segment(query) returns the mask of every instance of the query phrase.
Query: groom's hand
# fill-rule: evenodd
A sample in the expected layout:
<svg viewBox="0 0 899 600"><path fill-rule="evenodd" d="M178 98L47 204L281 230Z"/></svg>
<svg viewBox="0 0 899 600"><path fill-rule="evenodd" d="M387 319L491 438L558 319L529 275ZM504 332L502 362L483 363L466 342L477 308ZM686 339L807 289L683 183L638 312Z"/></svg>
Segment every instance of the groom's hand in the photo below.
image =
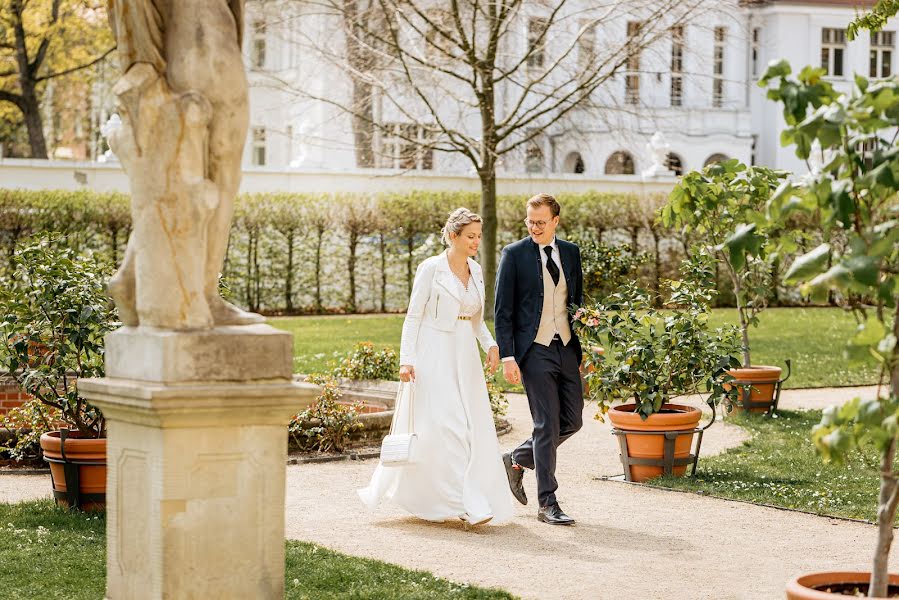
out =
<svg viewBox="0 0 899 600"><path fill-rule="evenodd" d="M506 381L511 384L517 384L521 383L521 373L516 361L513 360L503 361L503 374Z"/></svg>

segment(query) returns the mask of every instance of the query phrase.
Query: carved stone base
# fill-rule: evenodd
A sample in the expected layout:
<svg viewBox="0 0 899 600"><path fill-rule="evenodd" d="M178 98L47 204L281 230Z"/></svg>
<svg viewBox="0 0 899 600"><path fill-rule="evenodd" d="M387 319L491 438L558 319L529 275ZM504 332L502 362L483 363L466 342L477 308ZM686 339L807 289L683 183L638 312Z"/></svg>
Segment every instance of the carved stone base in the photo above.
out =
<svg viewBox="0 0 899 600"><path fill-rule="evenodd" d="M107 598L114 600L178 598L275 599L283 598L285 468L287 448L287 423L292 415L304 409L313 399L317 388L282 377L253 378L259 372L270 375L283 371L291 353L275 349L274 343L256 357L247 354L280 338L261 331L259 336L217 331L202 333L153 332L142 329L112 333L107 343L107 358L114 371L188 380L180 383L140 381L122 378L87 379L78 381L79 393L104 411L108 432L107 530ZM192 380L187 364L211 378L230 372L255 381L231 382ZM236 359L243 353L247 364L240 366Z"/></svg>
<svg viewBox="0 0 899 600"><path fill-rule="evenodd" d="M106 377L168 383L207 381L241 381L291 378L293 367L293 335L264 324L245 326L226 326L208 330L178 331L131 327L125 327L106 335Z"/></svg>

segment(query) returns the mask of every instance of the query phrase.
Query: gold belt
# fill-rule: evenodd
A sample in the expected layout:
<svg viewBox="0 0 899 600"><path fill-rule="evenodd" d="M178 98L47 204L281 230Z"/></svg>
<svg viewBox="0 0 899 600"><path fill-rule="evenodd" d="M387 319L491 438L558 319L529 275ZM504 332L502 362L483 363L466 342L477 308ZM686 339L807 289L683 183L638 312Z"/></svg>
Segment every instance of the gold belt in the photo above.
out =
<svg viewBox="0 0 899 600"><path fill-rule="evenodd" d="M458 320L471 320L472 317L470 316L458 316Z"/></svg>

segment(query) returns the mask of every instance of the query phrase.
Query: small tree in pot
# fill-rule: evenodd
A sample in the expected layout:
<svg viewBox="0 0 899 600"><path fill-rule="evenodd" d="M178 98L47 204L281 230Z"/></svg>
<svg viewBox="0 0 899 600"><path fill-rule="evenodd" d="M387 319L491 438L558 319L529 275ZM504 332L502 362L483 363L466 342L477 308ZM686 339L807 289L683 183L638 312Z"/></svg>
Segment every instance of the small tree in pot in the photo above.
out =
<svg viewBox="0 0 899 600"><path fill-rule="evenodd" d="M767 202L786 176L785 172L758 166L748 167L735 159L710 165L701 171L693 171L682 177L669 196L669 202L660 210L660 221L667 227L678 227L686 234L700 238L699 245L718 259L732 284L740 323L742 365L731 373L737 381L748 383L743 388L743 398L751 399L751 406L760 411L770 410L774 405L781 372L780 367L752 365L749 328L758 325L758 316L766 307L772 284L771 272L778 253L772 252L768 234L772 225L765 221L763 213Z"/></svg>
<svg viewBox="0 0 899 600"><path fill-rule="evenodd" d="M96 495L105 491L105 438L105 423L101 412L78 395L76 380L83 377L102 377L104 372L103 336L117 326L115 309L103 290L107 271L94 258L78 256L52 239L43 239L25 246L14 255L12 274L0 283L0 331L5 350L2 354L3 366L32 398L8 417L9 424L25 428L29 433L19 438L15 451L20 454L39 437L46 459L51 460L51 471L55 484L65 481L62 466L52 462L58 450L61 458L61 433L49 431L63 426L72 440L66 443L65 453L70 460L78 460L75 446L84 440L89 456L85 460L104 464L101 485L99 471L86 474L84 468L78 469L83 483L88 475L95 478Z"/></svg>
<svg viewBox="0 0 899 600"><path fill-rule="evenodd" d="M842 302L859 316L859 329L850 342L865 349L882 365L877 397L866 401L855 399L845 405L826 410L812 437L826 460L843 461L857 445L873 441L882 456L877 542L867 595L886 598L889 579L888 564L899 497L899 475L895 462L899 417L899 177L899 148L896 144L896 132L899 127L899 79L871 82L857 75L850 93L837 93L824 78L825 70L807 67L795 79L787 62L772 65L759 84L769 87L768 97L781 103L788 128L783 133L783 142L795 144L797 157L808 160L817 145L822 165L799 182L786 184L770 199L768 211L773 222L782 222L794 210L820 213L826 240L839 236L847 240L844 251L837 250L825 243L797 259L786 274L786 281L801 284L802 292L821 299L834 290ZM795 579L787 589L790 598L813 597L803 591L817 582L837 588L846 583L861 589L868 586L868 574L858 574L857 581L847 581L843 574L818 574Z"/></svg>
<svg viewBox="0 0 899 600"><path fill-rule="evenodd" d="M729 388L727 371L738 364L738 332L733 325L712 329L708 322L713 291L711 262L709 256L701 252L682 266L683 280L665 282L667 293L663 303L652 293L629 282L605 301L578 309L575 314L577 331L585 348L604 346L604 354L588 353L587 364L593 368L586 373L590 399L599 404L598 419L608 414L615 428L622 431L695 431L702 413L694 407L671 403L675 397L691 394L707 394L706 402L712 407L736 391ZM651 452L661 459L664 453L664 436L635 434L626 436L621 455L627 478L639 481L663 474L663 466L628 466L625 453L647 457ZM692 443L692 433L676 436L674 457L683 463L672 473L683 474ZM667 304L671 309L662 310L655 308L659 304ZM623 401L625 406L612 406Z"/></svg>

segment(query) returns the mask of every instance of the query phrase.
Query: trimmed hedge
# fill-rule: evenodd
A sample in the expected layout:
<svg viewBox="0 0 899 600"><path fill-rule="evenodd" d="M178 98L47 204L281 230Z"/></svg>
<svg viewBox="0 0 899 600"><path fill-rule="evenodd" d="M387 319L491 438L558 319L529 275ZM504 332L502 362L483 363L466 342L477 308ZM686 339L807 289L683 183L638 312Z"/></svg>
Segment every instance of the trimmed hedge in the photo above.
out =
<svg viewBox="0 0 899 600"><path fill-rule="evenodd" d="M308 194L286 193L243 194L237 198L227 258L223 270L225 292L233 301L249 309L271 314L392 311L404 311L417 264L424 258L440 251L439 232L449 211L461 205L478 211L479 193L414 191L405 193L373 194ZM130 229L129 198L123 193L0 190L0 242L5 260L0 258L0 271L7 270L13 251L22 240L41 231L59 231L76 250L98 253L115 264L121 259ZM557 196L562 206L561 236L592 237L608 244L627 243L652 257L640 269L640 276L651 288L662 277L674 277L688 241L656 224L655 211L666 199L662 194L640 199L637 195L590 192ZM498 199L499 247L526 236L524 196L502 196Z"/></svg>

